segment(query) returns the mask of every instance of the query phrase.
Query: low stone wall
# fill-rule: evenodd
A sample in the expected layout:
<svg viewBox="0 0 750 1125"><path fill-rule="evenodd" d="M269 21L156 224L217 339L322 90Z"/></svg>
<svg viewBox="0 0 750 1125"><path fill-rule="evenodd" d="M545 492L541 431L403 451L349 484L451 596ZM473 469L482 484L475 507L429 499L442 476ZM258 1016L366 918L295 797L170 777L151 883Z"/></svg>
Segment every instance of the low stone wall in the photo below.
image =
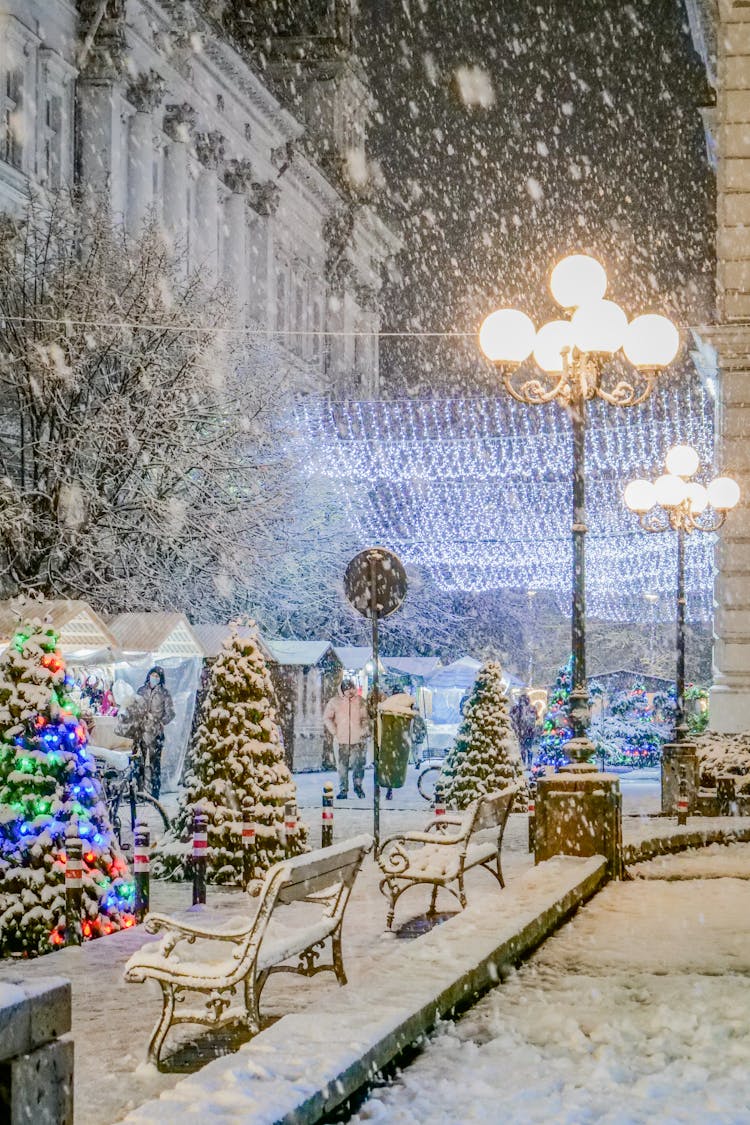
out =
<svg viewBox="0 0 750 1125"><path fill-rule="evenodd" d="M69 981L56 977L26 981L19 976L17 980L0 982L0 1121L9 1125L73 1125L73 1040L60 1038L71 1029L71 986Z"/></svg>
<svg viewBox="0 0 750 1125"><path fill-rule="evenodd" d="M663 855L672 854L689 849L703 847L716 843L728 844L742 842L750 842L750 825L745 817L741 823L733 822L732 818L722 818L721 824L700 825L700 817L685 826L672 825L669 830L637 841L627 842L623 846L623 863L625 867Z"/></svg>
<svg viewBox="0 0 750 1125"><path fill-rule="evenodd" d="M204 1125L209 1120L215 1125L246 1121L258 1125L311 1125L331 1113L373 1080L376 1074L429 1033L440 1020L469 1005L501 978L503 971L531 953L607 880L604 857L578 858L560 856L540 864L509 885L501 895L484 900L411 943L400 943L373 959L367 979L327 997L322 1007L284 1016L232 1056L216 1060L155 1100L145 1103L124 1119L130 1125Z"/></svg>

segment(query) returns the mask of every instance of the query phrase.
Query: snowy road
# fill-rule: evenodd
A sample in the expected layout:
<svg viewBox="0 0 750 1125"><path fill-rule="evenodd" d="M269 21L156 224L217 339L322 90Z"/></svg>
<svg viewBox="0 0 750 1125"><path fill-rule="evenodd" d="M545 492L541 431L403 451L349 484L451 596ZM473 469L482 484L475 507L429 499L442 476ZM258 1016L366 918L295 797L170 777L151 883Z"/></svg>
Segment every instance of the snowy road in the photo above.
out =
<svg viewBox="0 0 750 1125"><path fill-rule="evenodd" d="M391 1086L374 1092L351 1121L451 1125L472 1122L577 1125L581 1123L731 1125L750 1121L750 845L736 845L643 864L644 879L609 886L532 959L456 1024L445 1024L426 1051Z"/></svg>

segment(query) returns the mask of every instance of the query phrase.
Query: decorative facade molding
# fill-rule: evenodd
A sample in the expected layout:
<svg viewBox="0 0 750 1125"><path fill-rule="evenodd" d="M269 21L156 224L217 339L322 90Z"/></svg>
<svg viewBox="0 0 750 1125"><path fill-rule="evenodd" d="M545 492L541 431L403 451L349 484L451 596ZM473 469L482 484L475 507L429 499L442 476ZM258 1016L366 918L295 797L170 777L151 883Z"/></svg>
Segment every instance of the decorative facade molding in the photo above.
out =
<svg viewBox="0 0 750 1125"><path fill-rule="evenodd" d="M261 182L252 182L249 202L251 207L259 214L266 217L275 215L279 205L281 192L279 185L273 180Z"/></svg>
<svg viewBox="0 0 750 1125"><path fill-rule="evenodd" d="M206 169L217 170L222 167L225 156L225 138L219 131L208 131L195 134L195 143L196 153L199 161Z"/></svg>
<svg viewBox="0 0 750 1125"><path fill-rule="evenodd" d="M165 109L163 128L167 136L174 141L188 144L194 131L197 118L196 112L189 103L169 104Z"/></svg>
<svg viewBox="0 0 750 1125"><path fill-rule="evenodd" d="M224 182L233 193L240 194L250 192L252 185L252 165L250 160L234 160L229 161L224 170Z"/></svg>
<svg viewBox="0 0 750 1125"><path fill-rule="evenodd" d="M137 78L132 81L127 90L127 96L128 100L138 112L152 113L162 103L166 90L166 82L156 71L152 69L147 72L139 74Z"/></svg>
<svg viewBox="0 0 750 1125"><path fill-rule="evenodd" d="M121 80L126 71L127 57L126 22L126 0L109 0L103 14L97 23L99 5L98 0L78 0L78 9L80 17L80 29L87 51L81 58L81 77L89 80L103 82L115 82ZM86 38L90 35L94 36L89 43Z"/></svg>

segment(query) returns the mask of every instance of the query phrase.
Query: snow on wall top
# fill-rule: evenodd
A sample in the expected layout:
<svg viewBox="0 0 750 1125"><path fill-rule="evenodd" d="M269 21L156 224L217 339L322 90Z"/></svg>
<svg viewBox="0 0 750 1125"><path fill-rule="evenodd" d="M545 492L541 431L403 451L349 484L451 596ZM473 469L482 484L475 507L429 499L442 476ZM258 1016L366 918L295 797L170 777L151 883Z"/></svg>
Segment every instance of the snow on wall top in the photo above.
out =
<svg viewBox="0 0 750 1125"><path fill-rule="evenodd" d="M156 658L204 656L204 648L183 614L162 612L123 613L110 621L110 628L119 647L125 652L151 653Z"/></svg>

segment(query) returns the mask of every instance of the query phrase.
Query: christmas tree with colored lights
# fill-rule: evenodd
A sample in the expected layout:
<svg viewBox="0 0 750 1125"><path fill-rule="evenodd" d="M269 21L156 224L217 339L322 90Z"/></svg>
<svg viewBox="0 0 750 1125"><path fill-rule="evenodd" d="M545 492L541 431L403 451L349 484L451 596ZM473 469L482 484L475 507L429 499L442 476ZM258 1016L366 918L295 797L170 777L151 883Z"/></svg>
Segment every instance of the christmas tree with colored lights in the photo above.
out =
<svg viewBox="0 0 750 1125"><path fill-rule="evenodd" d="M65 942L65 843L67 835L78 835L83 843L83 882L81 927L84 938L93 938L133 924L133 885L109 823L100 784L87 751L87 732L69 696L70 681L57 646L57 634L36 617L21 624L0 661L0 957L12 954L36 955Z"/></svg>
<svg viewBox="0 0 750 1125"><path fill-rule="evenodd" d="M501 667L497 662L486 662L480 671L469 699L464 706L464 717L455 742L445 759L440 778L446 805L463 810L475 798L512 785L519 785L519 795L513 807L518 811L526 811L528 795L521 758L512 731Z"/></svg>
<svg viewBox="0 0 750 1125"><path fill-rule="evenodd" d="M245 802L250 798L256 840L252 851L251 879L262 879L270 866L288 856L305 850L306 831L300 823L287 848L284 832L285 803L296 802L296 787L285 759L275 714L273 688L254 628L239 633L233 630L212 668L201 719L190 754L185 782L175 822L158 849L152 869L157 876L188 877L191 871L190 850L195 809L199 808L208 816L207 845L207 880L217 883L240 883L243 877L242 821Z"/></svg>
<svg viewBox="0 0 750 1125"><path fill-rule="evenodd" d="M547 708L543 718L541 735L535 761L535 772L544 772L544 767L552 767L556 769L568 762L568 757L564 750L565 745L573 736L573 728L568 712L570 695L572 688L572 673L573 661L571 656L567 663L559 671L551 692Z"/></svg>

